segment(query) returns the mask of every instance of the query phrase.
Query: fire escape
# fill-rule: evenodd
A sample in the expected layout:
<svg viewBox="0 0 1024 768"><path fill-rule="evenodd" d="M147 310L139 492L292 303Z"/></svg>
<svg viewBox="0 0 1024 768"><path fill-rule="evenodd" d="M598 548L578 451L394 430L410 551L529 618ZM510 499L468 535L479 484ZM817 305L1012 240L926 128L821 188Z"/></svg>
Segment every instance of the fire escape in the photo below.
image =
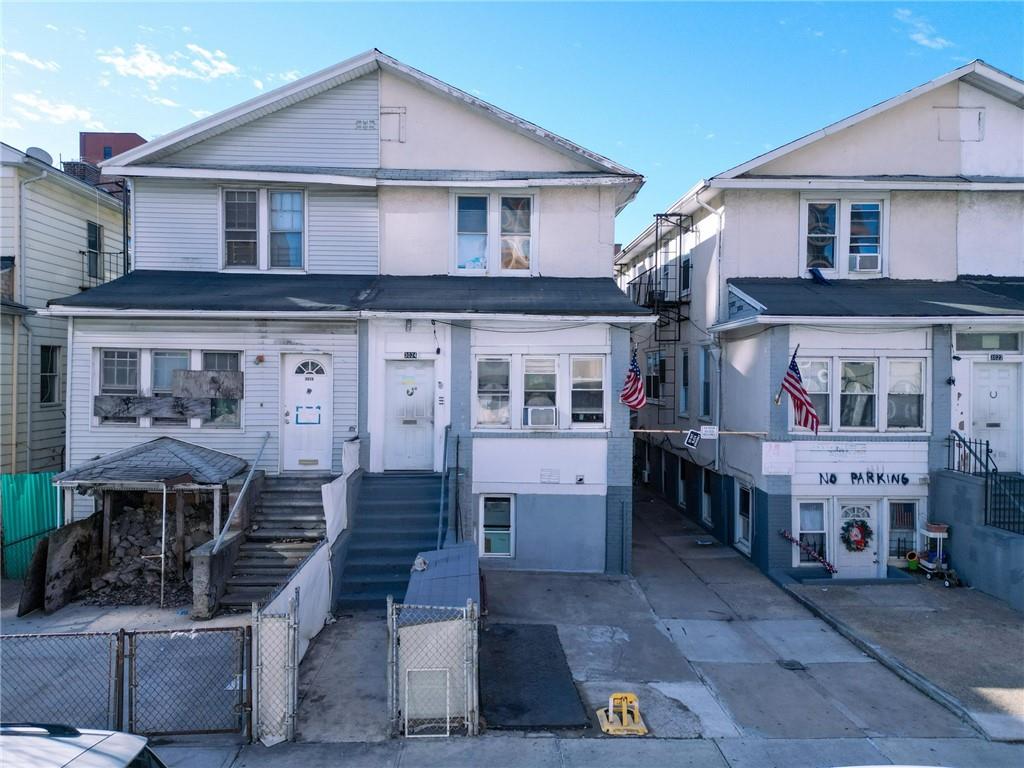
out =
<svg viewBox="0 0 1024 768"><path fill-rule="evenodd" d="M657 424L662 425L673 424L676 418L676 357L682 324L687 318L684 305L689 303L691 275L691 260L683 257L683 236L692 229L692 217L679 213L655 213L654 243L651 255L641 266L641 270L628 284L628 293L635 303L653 310L659 316L646 349L639 351L649 356L657 352L658 373L655 385L647 387L649 402L657 408ZM652 371L648 370L648 382L652 380Z"/></svg>

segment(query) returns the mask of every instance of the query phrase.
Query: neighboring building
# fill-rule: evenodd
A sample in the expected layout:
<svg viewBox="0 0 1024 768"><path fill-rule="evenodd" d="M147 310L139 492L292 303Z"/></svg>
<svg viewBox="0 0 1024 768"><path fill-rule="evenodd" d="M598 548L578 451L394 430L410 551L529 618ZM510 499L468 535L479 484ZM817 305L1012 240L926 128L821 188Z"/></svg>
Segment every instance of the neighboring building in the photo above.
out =
<svg viewBox="0 0 1024 768"><path fill-rule="evenodd" d="M64 171L94 186L98 186L120 199L126 198L125 180L120 177L101 174L99 164L117 155L142 145L147 141L136 133L96 132L79 132L80 154L79 159L62 161Z"/></svg>
<svg viewBox="0 0 1024 768"><path fill-rule="evenodd" d="M648 483L766 570L821 576L815 553L835 564L839 578L886 577L887 565L925 544L918 532L932 513L949 520L951 499L929 510L929 484L965 446L948 447L951 430L989 443L1005 488L1024 467L1024 91L1023 82L978 61L698 184L622 251L617 259L620 284L639 303L659 313L658 325L635 332L651 402L637 417L637 427L656 430L683 430L715 425L725 434L687 450L680 433L643 433L636 445ZM795 424L788 394L772 404L796 349L799 370L822 424L817 435ZM874 536L864 551L849 551L841 541L843 527L852 520L867 520ZM778 531L789 531L808 551L788 542Z"/></svg>
<svg viewBox="0 0 1024 768"><path fill-rule="evenodd" d="M0 150L0 251L3 261L2 327L0 331L0 463L3 474L59 470L64 465L67 331L67 319L37 314L50 299L66 296L123 275L121 204L111 196L53 167L47 154L35 149L25 153L2 143Z"/></svg>
<svg viewBox="0 0 1024 768"><path fill-rule="evenodd" d="M630 327L654 318L623 295L613 280L614 217L643 184L640 175L374 50L161 137L104 164L103 172L130 178L133 197L133 273L94 290L50 303L53 316L72 317L72 392L67 414L71 466L165 434L255 461L269 433L259 468L272 475L340 473L344 442L359 437L362 466L371 473L437 472L457 462L460 537L477 542L488 567L621 573L629 567L632 439L618 391L628 366ZM243 388L227 397L205 390L178 413L167 410L186 369L200 388L206 371L240 371ZM93 500L77 496L76 516L92 513ZM374 485L385 493L390 474ZM408 579L408 560L396 565Z"/></svg>

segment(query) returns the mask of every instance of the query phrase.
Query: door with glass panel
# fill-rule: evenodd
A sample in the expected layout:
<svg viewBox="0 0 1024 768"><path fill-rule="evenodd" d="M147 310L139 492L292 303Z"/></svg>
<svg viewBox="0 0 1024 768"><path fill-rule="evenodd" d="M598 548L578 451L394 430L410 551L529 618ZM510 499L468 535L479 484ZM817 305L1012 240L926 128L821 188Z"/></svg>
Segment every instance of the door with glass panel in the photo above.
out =
<svg viewBox="0 0 1024 768"><path fill-rule="evenodd" d="M851 579L856 578L873 578L879 576L881 560L884 568L884 559L878 557L879 536L883 534L877 513L877 503L873 500L838 500L832 525L836 554L834 563L838 570L837 578ZM843 541L844 531L849 543Z"/></svg>
<svg viewBox="0 0 1024 768"><path fill-rule="evenodd" d="M286 354L282 359L282 392L281 465L284 471L299 470L329 472L332 466L333 421L333 394L331 356L324 355Z"/></svg>

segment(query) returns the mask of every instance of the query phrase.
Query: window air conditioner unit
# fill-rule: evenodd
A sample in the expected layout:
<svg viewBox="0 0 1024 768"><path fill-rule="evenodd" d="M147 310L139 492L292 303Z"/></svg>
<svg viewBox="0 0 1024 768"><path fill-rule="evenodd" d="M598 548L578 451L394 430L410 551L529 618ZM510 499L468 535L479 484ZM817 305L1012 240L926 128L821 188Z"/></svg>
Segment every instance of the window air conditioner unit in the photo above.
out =
<svg viewBox="0 0 1024 768"><path fill-rule="evenodd" d="M552 429L557 428L557 411L555 407L549 406L540 407L538 406L528 406L524 408L524 426L532 428L548 428Z"/></svg>

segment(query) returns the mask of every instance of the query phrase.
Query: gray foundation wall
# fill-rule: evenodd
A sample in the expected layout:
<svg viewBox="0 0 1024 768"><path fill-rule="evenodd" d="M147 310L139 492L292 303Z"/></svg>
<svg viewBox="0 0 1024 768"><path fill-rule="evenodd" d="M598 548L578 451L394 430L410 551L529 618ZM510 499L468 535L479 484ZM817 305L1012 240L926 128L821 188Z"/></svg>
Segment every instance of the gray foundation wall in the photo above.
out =
<svg viewBox="0 0 1024 768"><path fill-rule="evenodd" d="M982 478L946 470L932 472L929 493L929 516L932 521L950 524L949 537L943 547L949 554L950 565L964 582L970 586L1007 602L1016 609L1024 612L1024 536L985 525L985 486Z"/></svg>

